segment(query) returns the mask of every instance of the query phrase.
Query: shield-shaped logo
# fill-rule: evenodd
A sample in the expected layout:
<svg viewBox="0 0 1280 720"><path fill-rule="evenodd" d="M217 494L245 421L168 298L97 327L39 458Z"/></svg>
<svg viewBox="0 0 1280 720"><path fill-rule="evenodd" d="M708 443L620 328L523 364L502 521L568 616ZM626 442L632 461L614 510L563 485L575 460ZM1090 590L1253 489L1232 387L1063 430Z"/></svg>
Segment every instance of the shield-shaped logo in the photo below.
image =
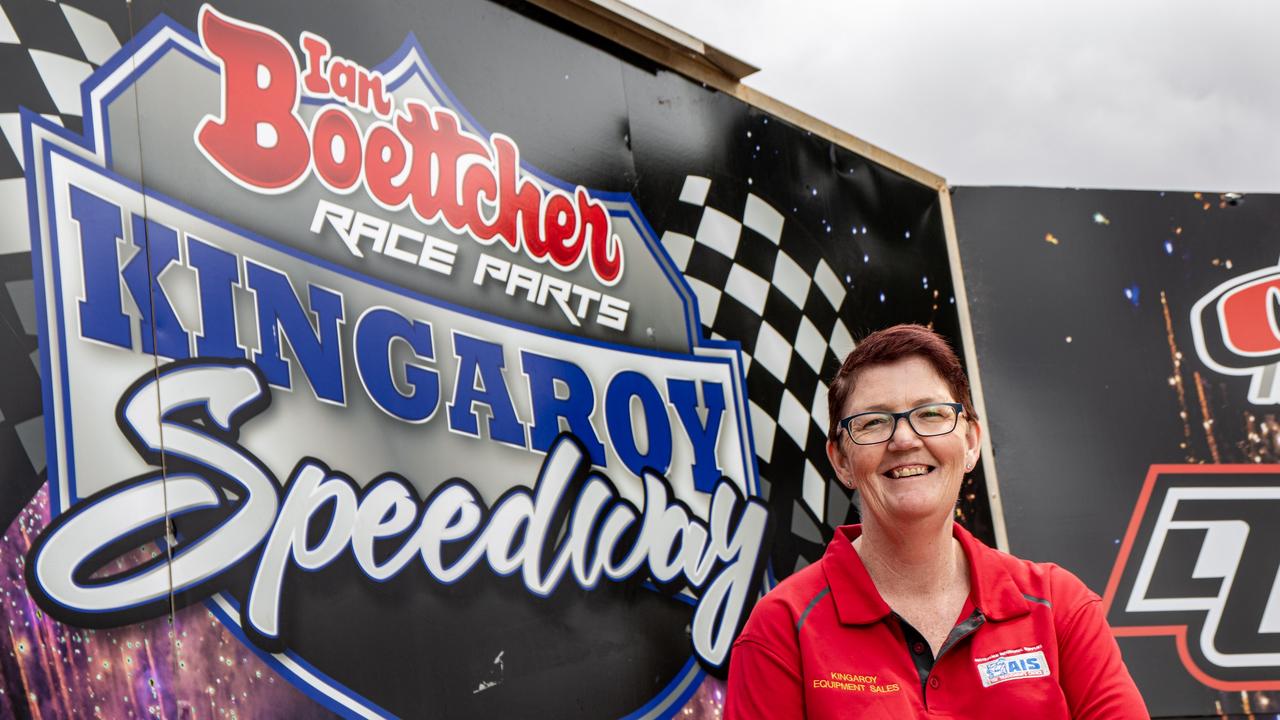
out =
<svg viewBox="0 0 1280 720"><path fill-rule="evenodd" d="M294 45L271 30L203 7L194 31L162 17L84 83L84 135L76 136L31 112L22 116L48 430L50 501L56 516L30 551L26 570L32 596L54 618L85 627L119 626L200 601L253 650L330 709L356 716L412 714L429 705L455 715L570 715L587 706L603 714L658 716L674 713L708 668L720 668L761 582L768 514L760 501L739 347L700 339L697 304L631 198L547 176L521 161L518 139L487 131L455 100L412 35L387 62L368 68L343 57L337 42L305 31ZM404 683L406 666L422 681Z"/></svg>

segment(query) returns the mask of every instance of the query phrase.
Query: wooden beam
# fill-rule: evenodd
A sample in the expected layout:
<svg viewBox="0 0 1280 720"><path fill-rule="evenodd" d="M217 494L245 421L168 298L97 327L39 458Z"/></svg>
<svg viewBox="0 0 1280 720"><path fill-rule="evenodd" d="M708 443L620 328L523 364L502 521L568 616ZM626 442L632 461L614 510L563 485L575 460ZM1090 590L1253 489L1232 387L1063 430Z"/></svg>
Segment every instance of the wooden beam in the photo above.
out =
<svg viewBox="0 0 1280 720"><path fill-rule="evenodd" d="M762 92L742 84L741 79L757 71L755 67L617 0L528 0L533 4L551 12L685 76L738 99L929 187L940 190L948 187L942 177L805 113Z"/></svg>
<svg viewBox="0 0 1280 720"><path fill-rule="evenodd" d="M986 408L974 333L972 326L952 206L950 189L944 186L938 189L951 274L965 357L974 405L979 417L986 419L981 437L981 453L994 533L998 548L1006 552L1010 551L1007 531L995 462L988 414Z"/></svg>

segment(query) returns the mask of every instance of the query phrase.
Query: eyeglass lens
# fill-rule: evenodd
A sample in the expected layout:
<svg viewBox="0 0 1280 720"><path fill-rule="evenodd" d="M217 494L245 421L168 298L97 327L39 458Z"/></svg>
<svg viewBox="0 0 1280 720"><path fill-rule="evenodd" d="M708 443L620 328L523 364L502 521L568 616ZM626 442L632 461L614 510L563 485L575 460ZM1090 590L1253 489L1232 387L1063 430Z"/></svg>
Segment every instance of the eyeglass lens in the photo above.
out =
<svg viewBox="0 0 1280 720"><path fill-rule="evenodd" d="M947 434L955 429L958 419L958 413L950 404L930 404L911 409L905 416L912 429L920 436L933 436ZM895 430L897 417L895 414L886 412L860 413L852 417L846 427L852 440L859 444L873 444L888 440Z"/></svg>

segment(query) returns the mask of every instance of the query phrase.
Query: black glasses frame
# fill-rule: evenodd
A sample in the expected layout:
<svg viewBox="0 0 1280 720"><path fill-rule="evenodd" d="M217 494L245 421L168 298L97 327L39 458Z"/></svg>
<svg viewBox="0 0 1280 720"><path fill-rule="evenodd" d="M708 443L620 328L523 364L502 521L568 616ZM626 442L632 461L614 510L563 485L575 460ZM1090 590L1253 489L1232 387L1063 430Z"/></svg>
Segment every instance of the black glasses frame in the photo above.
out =
<svg viewBox="0 0 1280 720"><path fill-rule="evenodd" d="M963 404L956 402L939 402L924 404L901 412L873 411L859 413L843 418L838 424L854 444L861 445L872 445L888 442L896 432L896 428L899 420L906 419L909 427L920 437L931 437L945 435L953 432L958 425L959 418L963 413ZM953 424L948 430L941 432L922 433L911 421L911 414L923 408L934 406L949 406L956 412ZM867 415L886 415L893 418L893 425L889 434L882 440L871 442L860 442L855 439L850 428L851 423L854 419Z"/></svg>

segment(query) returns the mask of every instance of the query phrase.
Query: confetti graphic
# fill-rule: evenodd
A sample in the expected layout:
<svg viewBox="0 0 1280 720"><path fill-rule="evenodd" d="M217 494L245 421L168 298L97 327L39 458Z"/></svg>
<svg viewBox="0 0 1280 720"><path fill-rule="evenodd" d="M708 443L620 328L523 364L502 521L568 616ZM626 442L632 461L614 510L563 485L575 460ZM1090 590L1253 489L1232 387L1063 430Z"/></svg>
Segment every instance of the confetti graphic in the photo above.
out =
<svg viewBox="0 0 1280 720"><path fill-rule="evenodd" d="M186 607L173 616L116 629L99 630L70 628L45 616L28 596L23 573L26 555L35 536L50 520L47 491L41 489L6 531L0 544L0 620L6 629L9 652L0 657L0 674L4 679L0 701L0 717L67 718L244 718L276 717L325 718L333 716L280 677L221 624L202 604Z"/></svg>
<svg viewBox="0 0 1280 720"><path fill-rule="evenodd" d="M1018 555L1061 563L1101 593L1108 578L1148 468L1158 463L1201 468L1280 461L1280 407L1248 403L1249 378L1225 375L1202 363L1193 340L1192 305L1224 281L1275 265L1275 218L1280 217L1280 198L1250 196L1248 204L1206 194L963 188L957 191L956 218L982 367L991 435L995 443L1010 542ZM1185 672L1173 638L1121 637L1121 649L1154 717L1275 717L1277 692L1263 689L1220 689L1205 685ZM1264 605L1274 585L1273 573L1235 576L1232 587ZM1174 564L1195 567L1199 545L1189 543ZM1071 243L1025 243L1027 237L1071 237ZM1265 677L1280 677L1279 667L1253 669ZM1226 618L1227 622L1257 627L1257 620Z"/></svg>
<svg viewBox="0 0 1280 720"><path fill-rule="evenodd" d="M694 293L706 338L739 343L749 363L744 367L754 444L776 528L770 580L783 577L818 558L836 526L858 519L849 494L832 480L825 455L825 383L859 334L902 320L928 324L959 343L961 334L937 193L832 144L736 102L730 115L708 114L716 128L733 128L734 147L699 155L707 143L688 123L660 115L669 109L641 94L621 145L617 133L596 148L605 160L581 161L583 139L556 124L520 126L539 113L521 113L502 129L540 140L524 146L543 170L618 194L628 191L652 223ZM0 718L305 718L333 716L329 705L302 690L299 678L232 631L211 605L193 604L159 619L111 629L74 628L51 619L32 601L24 574L28 551L52 519L46 466L59 458L48 456L26 192L21 106L74 135L90 126L80 86L120 52L157 7L118 2L0 0L0 62L7 74L0 92L0 207L19 209L0 216L0 408L0 528L0 589L5 633L0 661ZM351 56L389 57L388 51L341 23L281 5L228 2L228 11L245 10L293 42L301 31L293 25L328 24ZM519 641L484 653L469 679L466 694L491 702L534 674ZM686 677L703 678L659 714L714 720L723 714L725 684L694 667ZM965 480L956 516L991 543L990 519L980 470ZM579 98L583 81L599 67L587 66L523 83ZM602 691L630 709L646 703L645 679ZM159 4L185 32L192 29L199 2ZM157 560L163 550L145 546L112 563L103 574ZM504 6L486 7L530 32L547 32L538 20ZM617 611L649 637L658 637L652 626L639 621L634 597ZM461 667L468 658L463 651L428 647L432 659ZM653 97L703 98L706 87L664 88ZM169 118L162 103L137 121L158 132ZM688 652L682 623L671 626L680 644L664 648L663 662ZM148 161L147 185L166 193L162 164ZM649 69L624 64L636 87L654 79ZM421 680L410 673L408 682L381 672L379 681L414 689ZM597 58L612 83L618 75L617 57ZM554 45L546 55L521 63L539 67L560 59ZM399 671L400 647L375 660ZM564 634L550 620L524 634ZM353 660L334 642L342 664L374 664L369 657ZM663 141L648 153L632 150L655 138ZM399 633L408 625L391 614L386 622ZM448 18L468 33L480 25ZM143 108L136 96L122 107ZM396 41L407 31L394 22ZM202 202L214 195L196 188ZM615 87L599 95L608 102Z"/></svg>
<svg viewBox="0 0 1280 720"><path fill-rule="evenodd" d="M715 678L707 678L683 708L672 717L678 720L719 720L723 715L725 696L726 682Z"/></svg>
<svg viewBox="0 0 1280 720"><path fill-rule="evenodd" d="M854 327L861 334L879 325L869 318L867 298L901 316L909 306L924 312L926 317L904 318L932 326L940 311L943 293L928 275L919 275L912 289L899 282L875 282L878 273L862 268L836 273L841 261L827 256L833 245L813 240L794 217L789 218L756 193L714 183L707 177L687 176L679 193L680 207L671 213L672 227L664 232L661 240L697 296L704 333L710 338L738 340L748 358L747 381L756 449L773 512L780 526L790 529L794 544L778 542L772 559L778 578L819 559L836 527L859 519L850 492L835 480L826 456L827 384L854 343ZM984 537L989 533L989 509L981 474L977 471L964 479L956 517ZM855 224L852 234L865 238L869 227ZM872 264L871 254L861 253L862 265ZM904 242L910 239L910 231L903 231Z"/></svg>

